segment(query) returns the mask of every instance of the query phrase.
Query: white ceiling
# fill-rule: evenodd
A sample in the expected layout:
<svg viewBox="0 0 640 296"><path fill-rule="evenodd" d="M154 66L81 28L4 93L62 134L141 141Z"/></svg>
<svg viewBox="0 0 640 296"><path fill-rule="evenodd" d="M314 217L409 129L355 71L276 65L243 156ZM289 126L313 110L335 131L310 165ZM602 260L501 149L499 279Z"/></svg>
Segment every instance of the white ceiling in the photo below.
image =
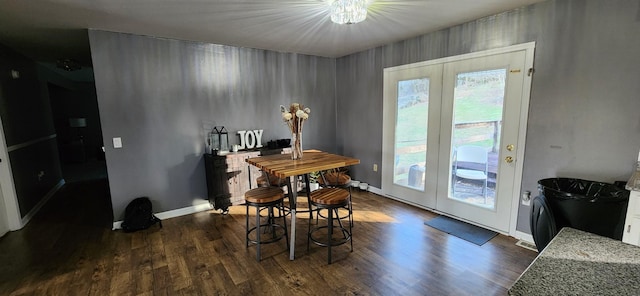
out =
<svg viewBox="0 0 640 296"><path fill-rule="evenodd" d="M250 1L218 0L0 0L0 43L39 61L49 62L64 58L73 58L86 64L90 62L87 28L177 39L331 57L338 57L431 32L480 18L545 0L369 0L368 17L361 23L350 25L338 25L331 22L328 13L331 0L254 0Z"/></svg>

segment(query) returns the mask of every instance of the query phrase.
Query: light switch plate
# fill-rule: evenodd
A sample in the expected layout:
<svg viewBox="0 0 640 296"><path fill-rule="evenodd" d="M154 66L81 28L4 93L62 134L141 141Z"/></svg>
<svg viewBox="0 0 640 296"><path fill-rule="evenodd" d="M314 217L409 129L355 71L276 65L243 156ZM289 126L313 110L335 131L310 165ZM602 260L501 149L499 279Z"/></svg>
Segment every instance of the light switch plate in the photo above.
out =
<svg viewBox="0 0 640 296"><path fill-rule="evenodd" d="M120 137L117 137L113 138L113 147L117 149L118 148L122 148L122 141Z"/></svg>
<svg viewBox="0 0 640 296"><path fill-rule="evenodd" d="M522 205L526 206L530 206L531 202L531 192L529 191L524 191L522 195Z"/></svg>

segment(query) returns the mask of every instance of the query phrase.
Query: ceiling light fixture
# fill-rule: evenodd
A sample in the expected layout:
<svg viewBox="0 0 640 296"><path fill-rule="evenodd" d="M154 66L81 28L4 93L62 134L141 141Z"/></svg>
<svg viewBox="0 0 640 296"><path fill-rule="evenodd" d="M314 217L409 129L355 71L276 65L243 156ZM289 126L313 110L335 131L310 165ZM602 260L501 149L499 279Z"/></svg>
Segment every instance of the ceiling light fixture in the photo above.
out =
<svg viewBox="0 0 640 296"><path fill-rule="evenodd" d="M56 64L58 68L65 69L63 70L70 71L75 71L81 69L82 67L79 62L73 59L65 59L61 60L57 60Z"/></svg>
<svg viewBox="0 0 640 296"><path fill-rule="evenodd" d="M367 13L366 0L335 0L331 5L331 19L334 23L341 24L353 24L358 23L366 19Z"/></svg>

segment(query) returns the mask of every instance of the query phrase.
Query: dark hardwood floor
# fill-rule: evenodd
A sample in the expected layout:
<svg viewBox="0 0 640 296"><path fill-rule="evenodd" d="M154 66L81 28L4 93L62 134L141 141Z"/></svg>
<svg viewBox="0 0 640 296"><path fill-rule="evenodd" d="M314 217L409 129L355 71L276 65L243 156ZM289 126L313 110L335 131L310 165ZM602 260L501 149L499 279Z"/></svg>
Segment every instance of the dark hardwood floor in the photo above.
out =
<svg viewBox="0 0 640 296"><path fill-rule="evenodd" d="M327 265L325 248L313 246L307 254L304 233L307 228L307 219L298 220L297 260L291 262L283 242L263 246L263 261L255 261L255 247L244 248L244 206L232 206L229 215L224 216L215 211L205 212L164 220L162 230L157 227L134 233L111 231L112 218L106 180L68 183L23 230L9 233L0 239L0 295L503 295L534 258L536 253L515 245L515 239L499 235L481 247L426 226L423 222L437 215L366 192L354 192L355 225L354 230L354 252L350 254L348 244L335 248L333 264Z"/></svg>

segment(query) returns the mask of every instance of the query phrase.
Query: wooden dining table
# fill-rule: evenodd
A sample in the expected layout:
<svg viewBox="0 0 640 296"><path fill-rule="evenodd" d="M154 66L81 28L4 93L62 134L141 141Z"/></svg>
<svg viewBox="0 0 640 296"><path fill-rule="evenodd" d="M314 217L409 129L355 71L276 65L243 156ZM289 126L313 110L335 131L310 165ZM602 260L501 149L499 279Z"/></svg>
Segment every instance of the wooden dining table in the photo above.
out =
<svg viewBox="0 0 640 296"><path fill-rule="evenodd" d="M315 150L311 151L304 151L302 159L292 160L290 154L277 154L245 159L248 163L255 166L264 172L286 181L289 194L289 198L291 214L290 249L290 261L295 259L296 216L297 192L298 192L297 183L298 176L303 176L307 187L309 182L309 173L333 169L355 165L360 163L358 159ZM306 194L309 195L308 189Z"/></svg>

